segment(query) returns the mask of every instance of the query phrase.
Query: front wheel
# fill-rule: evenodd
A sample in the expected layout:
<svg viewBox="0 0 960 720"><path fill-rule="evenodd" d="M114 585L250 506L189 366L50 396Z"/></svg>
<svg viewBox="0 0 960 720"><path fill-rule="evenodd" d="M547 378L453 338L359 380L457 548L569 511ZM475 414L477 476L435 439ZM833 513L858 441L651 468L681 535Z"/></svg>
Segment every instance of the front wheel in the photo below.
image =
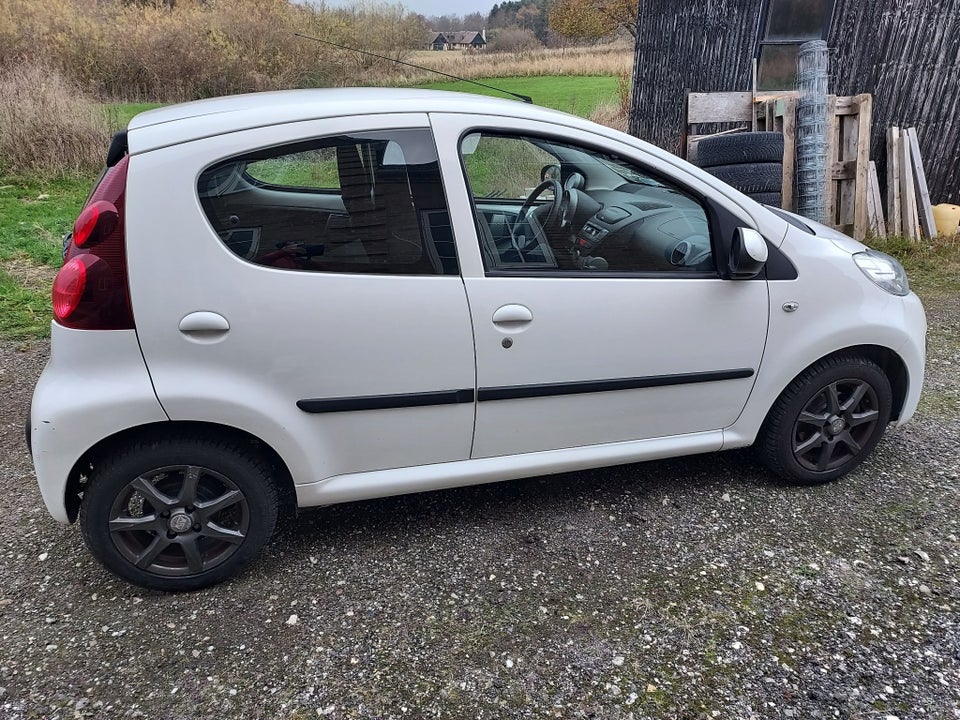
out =
<svg viewBox="0 0 960 720"><path fill-rule="evenodd" d="M891 415L892 393L889 381L881 369L872 361L858 357L836 357L819 361L799 375L776 401L760 431L757 448L761 461L778 476L805 484L815 484L831 481L851 471L873 450L882 435Z"/></svg>
<svg viewBox="0 0 960 720"><path fill-rule="evenodd" d="M81 505L80 522L83 536L93 555L112 572L129 581L151 590L180 591L210 586L233 575L256 556L272 534L277 519L278 499L268 465L248 446L227 441L185 438L138 442L94 465Z"/></svg>

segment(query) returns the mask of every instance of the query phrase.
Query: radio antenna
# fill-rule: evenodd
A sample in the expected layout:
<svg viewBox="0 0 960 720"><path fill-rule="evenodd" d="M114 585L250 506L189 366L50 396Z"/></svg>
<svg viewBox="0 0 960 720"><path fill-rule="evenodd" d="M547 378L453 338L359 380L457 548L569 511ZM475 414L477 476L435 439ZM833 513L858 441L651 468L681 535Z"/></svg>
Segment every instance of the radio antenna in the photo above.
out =
<svg viewBox="0 0 960 720"><path fill-rule="evenodd" d="M458 81L468 83L509 95L519 99L526 103L533 104L532 97L509 91L473 80L467 79L430 68L418 65L364 50L356 49L327 40L299 33L294 33L295 36L310 40L344 50L363 54L416 69L434 73Z"/></svg>

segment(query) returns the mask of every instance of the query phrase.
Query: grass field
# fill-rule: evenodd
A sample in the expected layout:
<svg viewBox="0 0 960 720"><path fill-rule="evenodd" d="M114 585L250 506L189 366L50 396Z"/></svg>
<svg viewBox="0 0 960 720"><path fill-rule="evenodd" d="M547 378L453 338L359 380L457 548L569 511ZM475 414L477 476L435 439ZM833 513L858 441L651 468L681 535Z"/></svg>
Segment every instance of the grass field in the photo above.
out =
<svg viewBox="0 0 960 720"><path fill-rule="evenodd" d="M486 84L531 97L534 104L582 116L589 117L599 104L614 101L617 96L619 78L606 76L564 76L556 77L546 76L526 78L482 78L477 81ZM428 82L417 87L465 92L498 97L510 97L498 91L464 82Z"/></svg>

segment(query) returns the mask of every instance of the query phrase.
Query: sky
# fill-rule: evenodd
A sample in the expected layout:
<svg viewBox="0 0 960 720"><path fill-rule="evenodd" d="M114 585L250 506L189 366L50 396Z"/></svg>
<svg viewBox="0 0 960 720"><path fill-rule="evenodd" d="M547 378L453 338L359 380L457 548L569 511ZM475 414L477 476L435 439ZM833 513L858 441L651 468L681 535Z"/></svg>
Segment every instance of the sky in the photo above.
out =
<svg viewBox="0 0 960 720"><path fill-rule="evenodd" d="M399 2L393 2L389 4L401 4L406 10L428 16L432 16L448 14L464 15L474 12L480 12L486 16L497 0L461 0L457 1L445 0L403 0ZM348 6L356 3L349 0L327 0L326 5L331 7Z"/></svg>

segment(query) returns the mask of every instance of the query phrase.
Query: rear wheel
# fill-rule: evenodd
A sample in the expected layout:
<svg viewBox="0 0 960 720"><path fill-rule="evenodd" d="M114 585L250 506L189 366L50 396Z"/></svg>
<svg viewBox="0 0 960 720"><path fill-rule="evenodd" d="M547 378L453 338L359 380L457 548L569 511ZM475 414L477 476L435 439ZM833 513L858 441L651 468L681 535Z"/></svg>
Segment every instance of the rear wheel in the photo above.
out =
<svg viewBox="0 0 960 720"><path fill-rule="evenodd" d="M278 500L268 465L248 446L227 441L184 439L139 442L95 465L82 499L80 521L85 540L93 555L112 572L142 587L165 591L190 590L212 585L233 575L256 556L270 538L277 520Z"/></svg>
<svg viewBox="0 0 960 720"><path fill-rule="evenodd" d="M887 377L877 365L867 359L856 357L837 357L820 361L809 368L791 383L772 408L758 438L757 450L761 460L776 474L786 479L808 484L822 483L838 478L855 468L875 447L889 421L892 404L892 391Z"/></svg>

